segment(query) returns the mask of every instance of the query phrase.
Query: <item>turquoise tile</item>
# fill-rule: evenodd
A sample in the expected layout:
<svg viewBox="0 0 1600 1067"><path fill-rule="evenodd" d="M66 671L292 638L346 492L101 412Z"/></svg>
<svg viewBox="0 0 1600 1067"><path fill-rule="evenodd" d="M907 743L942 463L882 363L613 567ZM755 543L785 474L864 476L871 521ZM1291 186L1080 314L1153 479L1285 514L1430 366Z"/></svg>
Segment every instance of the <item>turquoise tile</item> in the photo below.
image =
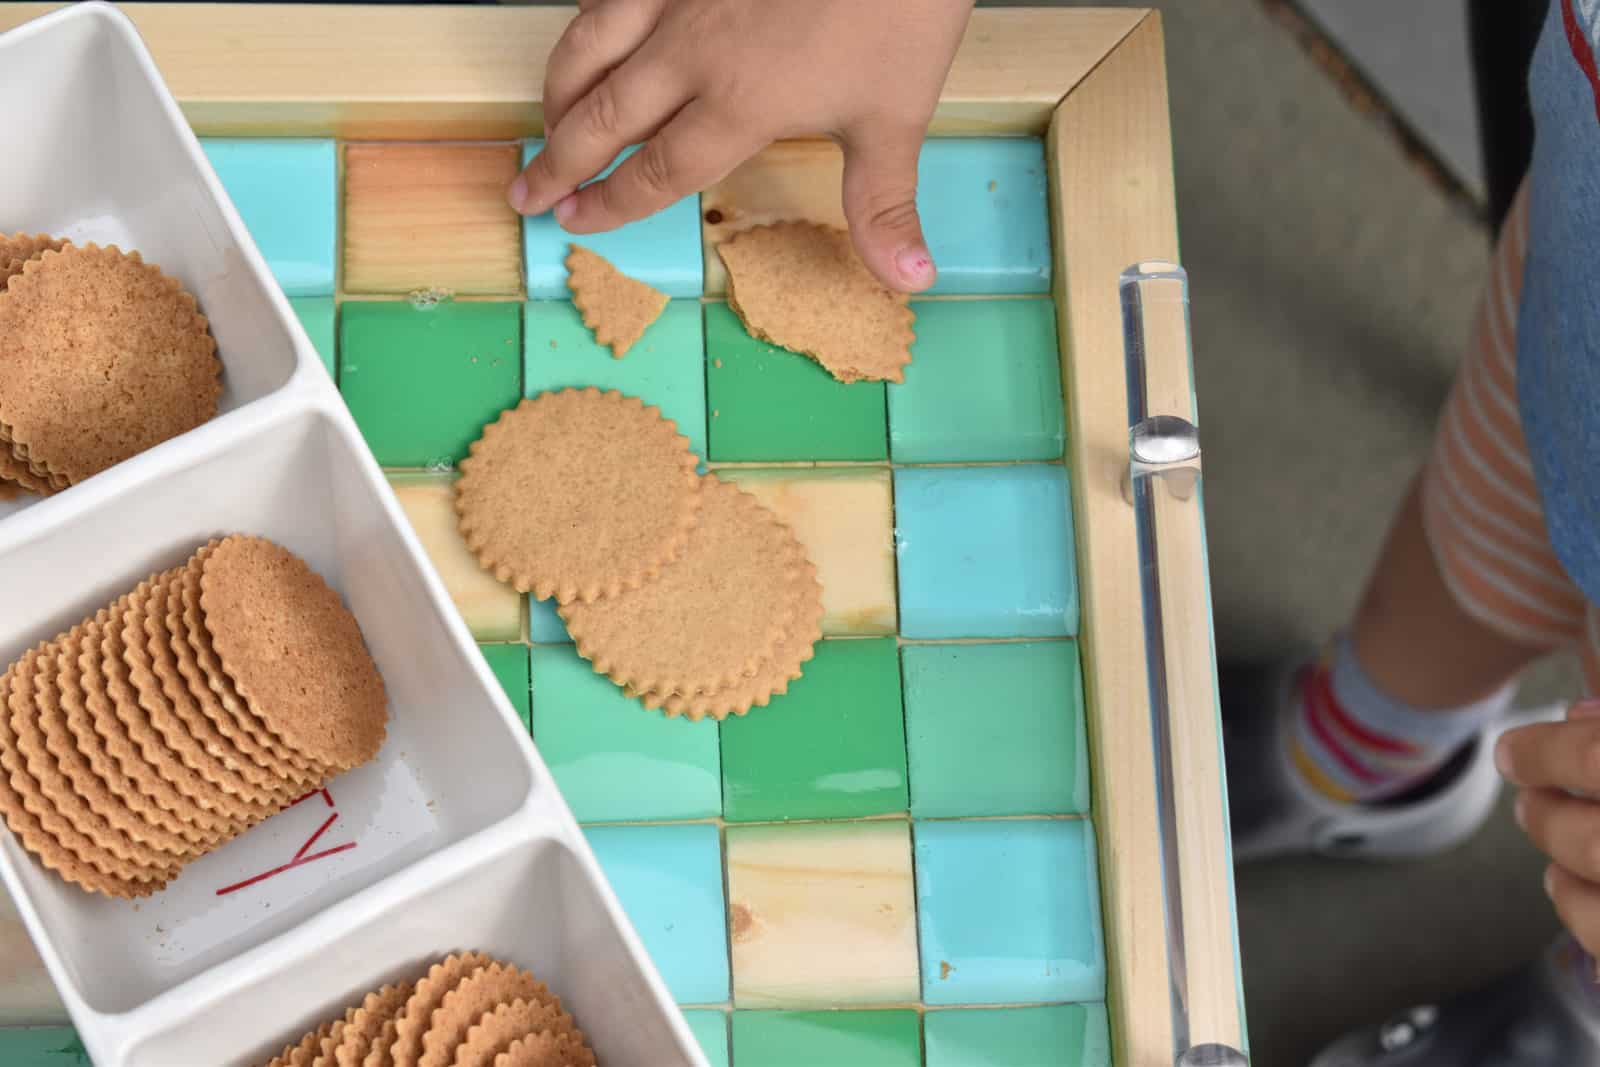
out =
<svg viewBox="0 0 1600 1067"><path fill-rule="evenodd" d="M481 644L480 649L495 676L524 725L531 730L529 649L523 644Z"/></svg>
<svg viewBox="0 0 1600 1067"><path fill-rule="evenodd" d="M690 1010L683 1013L688 1024L704 1053L711 1067L729 1067L729 1042L727 1014L720 1010Z"/></svg>
<svg viewBox="0 0 1600 1067"><path fill-rule="evenodd" d="M596 827L586 828L586 834L608 880L676 1001L683 1004L725 1003L729 995L729 972L719 831L715 825L669 825Z"/></svg>
<svg viewBox="0 0 1600 1067"><path fill-rule="evenodd" d="M333 140L261 139L205 139L201 146L280 286L288 296L332 296L335 283L336 199L336 154Z"/></svg>
<svg viewBox="0 0 1600 1067"><path fill-rule="evenodd" d="M916 301L916 338L904 383L887 385L891 453L896 463L922 463L1051 460L1061 458L1064 441L1064 412L1053 301L1047 299L1008 299L1000 300Z"/></svg>
<svg viewBox="0 0 1600 1067"><path fill-rule="evenodd" d="M35 1028L0 1028L0 1063L10 1067L92 1067L91 1059L74 1030L69 1027L39 1027Z"/></svg>
<svg viewBox="0 0 1600 1067"><path fill-rule="evenodd" d="M1103 1003L1007 1008L931 1011L924 1016L925 1067L1112 1067L1108 1021Z"/></svg>
<svg viewBox="0 0 1600 1067"><path fill-rule="evenodd" d="M901 649L912 813L921 818L973 816L1076 814L1088 811L1090 787L1078 647L1074 641L909 646Z"/></svg>
<svg viewBox="0 0 1600 1067"><path fill-rule="evenodd" d="M524 220L525 278L530 299L562 299L567 298L565 258L573 241L605 258L625 274L644 282L673 297L698 297L702 291L703 278L699 198L693 195L645 219L635 221L609 233L572 235L561 229L550 212ZM524 167L542 147L543 141L533 140L524 144L523 161ZM618 163L632 153L631 147L619 158ZM615 164L601 175L609 175Z"/></svg>
<svg viewBox="0 0 1600 1067"><path fill-rule="evenodd" d="M916 822L914 848L923 994L926 1004L988 1004L1103 1001L1105 993L1105 966L1093 830L1085 820L987 820L977 822Z"/></svg>
<svg viewBox="0 0 1600 1067"><path fill-rule="evenodd" d="M529 627L530 641L535 644L568 644L573 643L564 622L559 616L553 599L541 601L529 596Z"/></svg>
<svg viewBox="0 0 1600 1067"><path fill-rule="evenodd" d="M1043 143L1036 138L934 138L925 144L920 158L918 204L930 250L939 270L932 294L991 294L1046 293L1050 290L1051 252L1046 164Z"/></svg>
<svg viewBox="0 0 1600 1067"><path fill-rule="evenodd" d="M570 301L534 301L526 304L524 336L524 391L529 396L560 388L588 386L617 390L656 406L689 438L694 453L706 456L706 385L702 317L698 300L673 300L622 360L614 358L608 348L598 345Z"/></svg>
<svg viewBox="0 0 1600 1067"><path fill-rule="evenodd" d="M909 1010L874 1010L870 1011L735 1011L732 1016L732 1034L735 1064L742 1067L919 1067L921 1055L917 1013Z"/></svg>
<svg viewBox="0 0 1600 1067"><path fill-rule="evenodd" d="M1028 464L996 467L899 469L895 472L896 536L902 636L916 639L1072 636L1078 628L1078 610L1070 498L1065 471L1061 466Z"/></svg>
<svg viewBox="0 0 1600 1067"><path fill-rule="evenodd" d="M722 802L718 722L711 720L696 722L648 711L578 656L572 645L536 645L531 651L535 739L567 802L581 823L709 818L720 815Z"/></svg>
<svg viewBox="0 0 1600 1067"><path fill-rule="evenodd" d="M334 298L330 297L290 297L290 303L331 377L337 380L336 344L336 308Z"/></svg>

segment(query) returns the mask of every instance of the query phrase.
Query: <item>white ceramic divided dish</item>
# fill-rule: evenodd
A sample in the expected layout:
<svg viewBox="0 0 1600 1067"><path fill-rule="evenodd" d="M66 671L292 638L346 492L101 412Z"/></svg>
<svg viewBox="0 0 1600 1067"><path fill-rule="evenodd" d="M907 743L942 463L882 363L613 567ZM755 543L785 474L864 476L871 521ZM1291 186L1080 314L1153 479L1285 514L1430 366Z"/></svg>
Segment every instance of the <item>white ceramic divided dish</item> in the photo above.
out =
<svg viewBox="0 0 1600 1067"><path fill-rule="evenodd" d="M0 134L0 231L45 231L137 249L195 292L218 340L227 385L218 419L48 500L0 513L0 663L75 624L213 537L237 531L270 537L302 556L342 594L360 623L390 693L390 736L376 759L192 865L162 893L141 902L112 901L63 882L0 830L0 874L96 1064L227 1067L258 1062L384 982L419 971L429 959L458 948L480 948L534 969L565 998L608 1066L704 1064L697 1046L633 934L542 763L427 562L318 358L270 277L129 22L111 7L85 3L0 36L0 92L29 106L13 109Z"/></svg>

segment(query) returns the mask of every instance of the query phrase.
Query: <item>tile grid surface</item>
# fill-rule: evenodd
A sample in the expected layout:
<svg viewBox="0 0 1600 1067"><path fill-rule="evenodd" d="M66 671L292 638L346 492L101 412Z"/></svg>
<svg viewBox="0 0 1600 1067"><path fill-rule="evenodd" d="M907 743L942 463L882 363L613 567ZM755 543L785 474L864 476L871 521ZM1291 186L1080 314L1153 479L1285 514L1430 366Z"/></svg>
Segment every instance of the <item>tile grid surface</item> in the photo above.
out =
<svg viewBox="0 0 1600 1067"><path fill-rule="evenodd" d="M701 291L713 272L701 247L729 217L812 216L838 178L832 147L778 147L746 168L757 176L777 158L805 189L795 205L757 202L773 184L740 175L647 221L584 243L674 299L625 361L595 346L564 293L566 237L549 219L519 220L496 202L510 160L530 158L540 145L360 145L358 160L335 142L226 141L205 146L383 466L446 585L588 834L599 860L713 1064L1021 1065L1109 1066L1104 965L1076 633L1078 618L1049 255L1044 156L1037 140L930 141L921 166L921 209L942 274L934 295L916 302L918 338L905 384L839 385L808 360L750 339L721 296ZM789 694L741 719L693 724L645 712L576 656L555 613L484 576L452 530L451 471L483 424L527 394L589 383L641 396L678 423L713 470L756 495L794 527L824 578L825 639ZM517 248L521 280L498 268Z"/></svg>

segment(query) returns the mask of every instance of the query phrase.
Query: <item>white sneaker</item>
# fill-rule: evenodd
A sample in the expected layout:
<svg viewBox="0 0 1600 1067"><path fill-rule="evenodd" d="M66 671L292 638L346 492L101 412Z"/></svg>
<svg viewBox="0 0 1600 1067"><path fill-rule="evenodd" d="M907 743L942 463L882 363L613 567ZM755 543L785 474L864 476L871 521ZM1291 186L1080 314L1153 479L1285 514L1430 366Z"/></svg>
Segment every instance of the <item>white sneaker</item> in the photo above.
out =
<svg viewBox="0 0 1600 1067"><path fill-rule="evenodd" d="M1428 781L1398 796L1371 804L1346 804L1325 796L1294 772L1286 755L1291 685L1306 660L1269 668L1222 668L1220 678L1234 858L1238 863L1297 853L1378 860L1421 858L1446 851L1473 835L1492 812L1503 782L1493 763L1494 742L1504 728L1561 714L1561 708L1520 714L1467 743Z"/></svg>

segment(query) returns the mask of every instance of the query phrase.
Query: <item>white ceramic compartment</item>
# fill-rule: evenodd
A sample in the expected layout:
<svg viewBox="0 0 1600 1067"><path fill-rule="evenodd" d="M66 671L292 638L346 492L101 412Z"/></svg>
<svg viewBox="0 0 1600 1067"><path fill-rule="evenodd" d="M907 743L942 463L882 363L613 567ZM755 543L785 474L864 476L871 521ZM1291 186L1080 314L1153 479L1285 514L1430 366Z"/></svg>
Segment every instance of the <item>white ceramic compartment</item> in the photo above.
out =
<svg viewBox="0 0 1600 1067"><path fill-rule="evenodd" d="M90 3L0 35L0 91L9 105L0 129L0 232L42 232L134 250L188 287L211 322L225 370L219 412L225 414L286 385L297 368L295 341L282 299L177 108L162 86L131 26L114 8ZM33 497L0 503L0 518L35 502Z"/></svg>
<svg viewBox="0 0 1600 1067"><path fill-rule="evenodd" d="M89 2L0 36L0 92L29 102L0 125L0 229L49 230L136 246L196 291L218 337L229 383L220 418L33 507L0 506L0 664L83 619L154 571L179 564L209 537L239 531L273 538L301 555L345 596L384 675L390 698L390 737L376 761L330 782L331 799L314 796L194 864L159 896L133 904L87 894L47 871L0 829L0 875L95 1063L177 1067L245 1063L427 958L464 945L498 953L539 971L576 1010L608 1065L650 1067L706 1062L625 918L537 753L449 601L330 380L219 187L129 22L111 7ZM216 890L287 862L331 813L338 816L312 851L355 840L356 847L223 897Z"/></svg>
<svg viewBox="0 0 1600 1067"><path fill-rule="evenodd" d="M540 836L522 840L468 871L444 870L401 903L373 911L360 922L307 946L273 973L236 990L183 1021L136 1044L127 1058L128 1067L167 1067L188 1063L233 1067L262 1062L321 1022L338 1016L363 993L388 982L417 977L447 949L482 948L529 969L556 990L592 1042L600 1063L681 1067L705 1062L682 1025L656 1011L657 988L636 968L632 946L600 902L593 869L559 837Z"/></svg>

